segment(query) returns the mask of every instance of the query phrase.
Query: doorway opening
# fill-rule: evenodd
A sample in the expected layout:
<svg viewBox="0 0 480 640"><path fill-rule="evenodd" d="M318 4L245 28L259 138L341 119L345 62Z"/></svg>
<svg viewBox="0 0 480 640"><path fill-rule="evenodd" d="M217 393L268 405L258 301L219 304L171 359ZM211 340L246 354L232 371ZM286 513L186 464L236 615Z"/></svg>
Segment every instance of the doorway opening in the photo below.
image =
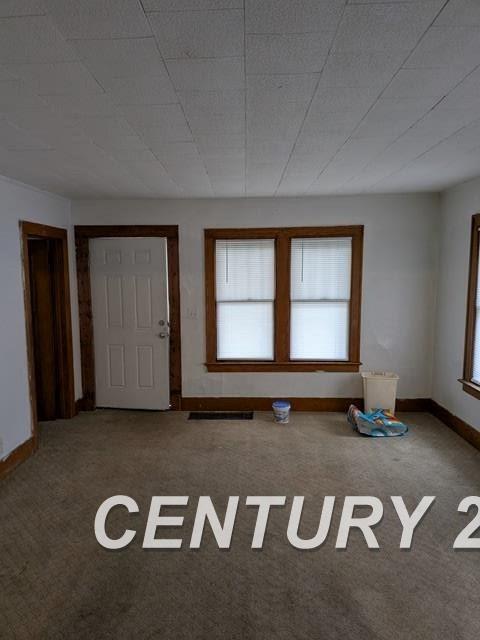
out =
<svg viewBox="0 0 480 640"><path fill-rule="evenodd" d="M22 250L29 378L32 419L32 434L36 445L38 440L38 421L73 417L76 413L74 393L73 360L69 280L67 230L23 221L20 223L22 238Z"/></svg>

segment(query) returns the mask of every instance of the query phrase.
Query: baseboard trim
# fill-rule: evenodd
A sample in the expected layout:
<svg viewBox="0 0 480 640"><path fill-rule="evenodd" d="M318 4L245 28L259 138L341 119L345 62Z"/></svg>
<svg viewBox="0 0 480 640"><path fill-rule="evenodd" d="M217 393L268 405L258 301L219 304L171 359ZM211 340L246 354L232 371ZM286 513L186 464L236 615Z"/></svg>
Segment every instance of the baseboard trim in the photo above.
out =
<svg viewBox="0 0 480 640"><path fill-rule="evenodd" d="M461 437L468 442L478 450L480 450L480 432L469 424L457 416L453 414L447 409L432 399L430 412L448 427L457 433Z"/></svg>
<svg viewBox="0 0 480 640"><path fill-rule="evenodd" d="M4 460L0 460L0 479L2 479L10 473L18 466L30 457L35 452L35 441L33 437L20 445L9 454Z"/></svg>
<svg viewBox="0 0 480 640"><path fill-rule="evenodd" d="M273 398L267 397L182 397L181 402L181 410L186 411L267 411L271 410ZM351 403L361 408L363 404L363 399L359 398L319 397L313 398L291 397L285 399L289 400L294 411L322 412L346 412ZM430 412L431 400L423 397L414 399L397 399L397 411L422 412Z"/></svg>

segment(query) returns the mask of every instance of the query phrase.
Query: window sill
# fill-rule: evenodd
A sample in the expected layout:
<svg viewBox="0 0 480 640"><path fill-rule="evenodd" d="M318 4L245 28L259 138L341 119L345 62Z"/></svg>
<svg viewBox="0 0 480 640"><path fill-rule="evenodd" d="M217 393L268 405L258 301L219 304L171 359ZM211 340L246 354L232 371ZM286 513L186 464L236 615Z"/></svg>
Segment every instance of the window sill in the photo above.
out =
<svg viewBox="0 0 480 640"><path fill-rule="evenodd" d="M458 380L462 385L464 391L477 399L480 399L480 386L470 381L462 379Z"/></svg>
<svg viewBox="0 0 480 640"><path fill-rule="evenodd" d="M344 361L320 362L275 362L221 361L209 362L205 364L207 371L212 372L358 372L361 363L357 362Z"/></svg>

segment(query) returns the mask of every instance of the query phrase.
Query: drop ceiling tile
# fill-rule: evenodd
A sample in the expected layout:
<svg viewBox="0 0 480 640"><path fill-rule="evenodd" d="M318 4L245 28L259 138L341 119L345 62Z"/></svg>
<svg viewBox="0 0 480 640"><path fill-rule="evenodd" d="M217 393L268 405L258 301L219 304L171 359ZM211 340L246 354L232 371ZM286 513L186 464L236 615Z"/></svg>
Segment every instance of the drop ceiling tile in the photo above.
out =
<svg viewBox="0 0 480 640"><path fill-rule="evenodd" d="M341 17L345 4L344 0L304 0L300 2L293 2L289 0L245 0L246 32L263 34L272 33L303 33L335 30Z"/></svg>
<svg viewBox="0 0 480 640"><path fill-rule="evenodd" d="M480 69L477 71L472 73L468 76L450 92L446 98L442 101L442 105L446 108L459 109L470 109L475 108L480 111Z"/></svg>
<svg viewBox="0 0 480 640"><path fill-rule="evenodd" d="M480 26L480 3L476 0L450 0L438 17L435 22L435 26Z"/></svg>
<svg viewBox="0 0 480 640"><path fill-rule="evenodd" d="M202 91L240 89L244 88L245 81L244 76L244 67L242 58L225 58L221 59L183 60L170 60L166 64L176 90L183 92L202 90Z"/></svg>
<svg viewBox="0 0 480 640"><path fill-rule="evenodd" d="M120 136L112 133L107 130L103 132L99 132L92 137L94 143L107 151L112 152L126 150L146 150L147 146L143 140L137 135L133 134Z"/></svg>
<svg viewBox="0 0 480 640"><path fill-rule="evenodd" d="M229 162L232 159L245 159L245 149L225 148L220 150L212 150L201 154L204 161L206 162L210 160L220 160L224 159Z"/></svg>
<svg viewBox="0 0 480 640"><path fill-rule="evenodd" d="M139 131L142 137L142 139L152 150L160 148L166 143L185 142L192 142L192 134L188 129L186 132L183 126L177 129L162 125L163 126L143 127Z"/></svg>
<svg viewBox="0 0 480 640"><path fill-rule="evenodd" d="M320 33L269 35L246 35L246 66L247 74L283 74L312 73L321 71L325 62L331 41L333 36L333 32L324 32Z"/></svg>
<svg viewBox="0 0 480 640"><path fill-rule="evenodd" d="M32 90L39 95L80 95L105 93L102 88L81 62L58 62L60 63L24 64L13 64L7 65L8 70L14 75L25 81Z"/></svg>
<svg viewBox="0 0 480 640"><path fill-rule="evenodd" d="M66 39L125 38L148 36L152 33L139 0L80 0L44 0L49 13L53 18Z"/></svg>
<svg viewBox="0 0 480 640"><path fill-rule="evenodd" d="M324 153L328 153L332 155L344 144L349 134L344 134L344 135L333 132L320 132L315 136L313 136L306 134L302 131L295 144L295 152L299 154L312 155L318 155Z"/></svg>
<svg viewBox="0 0 480 640"><path fill-rule="evenodd" d="M385 99L383 98L378 100L374 107L370 110L368 114L363 120L354 133L354 138L373 138L379 136L389 136L393 139L400 135L424 116L425 116L432 106L432 99L428 98L420 99L412 99L408 98L396 99Z"/></svg>
<svg viewBox="0 0 480 640"><path fill-rule="evenodd" d="M400 69L382 96L386 98L434 97L439 99L448 94L465 76L465 72L460 68L448 68L446 69Z"/></svg>
<svg viewBox="0 0 480 640"><path fill-rule="evenodd" d="M247 76L247 90L248 100L250 104L256 104L264 102L275 103L288 101L289 102L302 102L307 103L311 100L319 79L319 74L311 73L313 74L273 75L255 75Z"/></svg>
<svg viewBox="0 0 480 640"><path fill-rule="evenodd" d="M424 68L461 67L468 71L477 66L480 59L480 27L467 27L461 26L445 27L431 27L418 46L409 57L405 64L405 68Z"/></svg>
<svg viewBox="0 0 480 640"><path fill-rule="evenodd" d="M91 138L105 133L109 134L113 137L122 137L136 134L127 120L123 117L78 117L75 121Z"/></svg>
<svg viewBox="0 0 480 640"><path fill-rule="evenodd" d="M45 14L45 5L43 0L1 0L0 5L0 17L26 16L31 15L41 15Z"/></svg>
<svg viewBox="0 0 480 640"><path fill-rule="evenodd" d="M165 67L154 38L138 38L95 40L78 40L73 43L76 53L100 82L105 79L129 77L138 75L167 76Z"/></svg>
<svg viewBox="0 0 480 640"><path fill-rule="evenodd" d="M85 116L117 116L121 115L107 94L89 94L87 95L50 95L43 98L46 103L50 105L53 109L70 117Z"/></svg>
<svg viewBox="0 0 480 640"><path fill-rule="evenodd" d="M142 0L145 11L188 11L205 10L228 9L243 9L243 0Z"/></svg>
<svg viewBox="0 0 480 640"><path fill-rule="evenodd" d="M347 5L333 47L334 52L350 52L381 51L390 52L394 50L410 50L415 46L424 32L430 25L438 10L438 3L427 0L420 2L381 4L363 4Z"/></svg>
<svg viewBox="0 0 480 640"><path fill-rule="evenodd" d="M245 139L244 135L238 134L223 134L219 135L198 135L194 138L200 153L205 153L216 152L225 149L231 150L232 149L244 149L245 145Z"/></svg>
<svg viewBox="0 0 480 640"><path fill-rule="evenodd" d="M161 76L142 76L119 78L114 77L104 81L103 85L114 103L118 105L153 105L172 104L178 102L178 98L169 79L166 74Z"/></svg>
<svg viewBox="0 0 480 640"><path fill-rule="evenodd" d="M112 156L121 162L134 163L153 162L158 160L151 150L147 149L116 149L112 151Z"/></svg>
<svg viewBox="0 0 480 640"><path fill-rule="evenodd" d="M332 154L327 152L324 152L316 154L308 155L293 153L288 163L285 173L285 177L302 176L312 175L312 180L320 173L323 168L332 158Z"/></svg>
<svg viewBox="0 0 480 640"><path fill-rule="evenodd" d="M478 109L474 108L454 109L445 106L442 101L437 107L429 111L415 126L415 131L422 135L428 135L437 136L438 142L478 119Z"/></svg>
<svg viewBox="0 0 480 640"><path fill-rule="evenodd" d="M14 78L11 73L8 72L5 66L0 66L0 82L6 81L10 81Z"/></svg>
<svg viewBox="0 0 480 640"><path fill-rule="evenodd" d="M247 157L255 162L264 163L272 162L276 159L283 158L287 161L292 149L292 144L289 142L284 142L273 140L266 140L255 138L247 140Z"/></svg>
<svg viewBox="0 0 480 640"><path fill-rule="evenodd" d="M45 99L39 97L22 81L18 79L13 79L9 80L4 80L0 82L0 112L8 112L27 108L32 109L36 107L43 107L46 103Z"/></svg>
<svg viewBox="0 0 480 640"><path fill-rule="evenodd" d="M376 87L327 87L320 85L310 107L310 113L317 113L346 111L363 111L369 108L379 96L380 90Z"/></svg>
<svg viewBox="0 0 480 640"><path fill-rule="evenodd" d="M17 126L5 119L0 119L0 147L5 147L10 150L48 149L49 145L44 142L40 139L32 136L31 132Z"/></svg>
<svg viewBox="0 0 480 640"><path fill-rule="evenodd" d="M30 63L71 61L78 60L78 56L74 50L55 27L48 16L28 16L25 17L0 18L0 64L11 63Z"/></svg>
<svg viewBox="0 0 480 640"><path fill-rule="evenodd" d="M191 134L181 107L177 104L171 104L167 105L131 106L121 106L119 108L126 118L135 129L140 132L152 129L163 130L175 139L189 139Z"/></svg>
<svg viewBox="0 0 480 640"><path fill-rule="evenodd" d="M245 166L244 158L229 158L227 159L211 159L205 160L205 165L209 176L221 177L222 176L228 176L243 175Z"/></svg>
<svg viewBox="0 0 480 640"><path fill-rule="evenodd" d="M152 149L156 156L161 162L168 158L173 159L198 158L198 150L196 144L193 142L171 142L169 143L165 142L157 147L152 145Z"/></svg>
<svg viewBox="0 0 480 640"><path fill-rule="evenodd" d="M343 110L335 112L310 112L305 122L305 126L306 130L317 131L319 132L324 131L347 130L349 131L354 129L356 125L360 122L367 112L368 108L359 109Z"/></svg>
<svg viewBox="0 0 480 640"><path fill-rule="evenodd" d="M201 113L187 113L188 122L194 135L222 134L223 133L244 134L245 130L245 117L244 112L237 111L230 113L213 113L208 115Z"/></svg>
<svg viewBox="0 0 480 640"><path fill-rule="evenodd" d="M275 110L268 107L260 109L249 110L247 114L247 130L249 139L266 139L270 140L274 139L285 142L295 140L305 115L305 107L301 104L287 102L276 105Z"/></svg>
<svg viewBox="0 0 480 640"><path fill-rule="evenodd" d="M215 11L176 11L164 13L151 13L149 20L163 56L166 59L186 58L186 59L218 57L242 56L244 49L243 10L217 10Z"/></svg>
<svg viewBox="0 0 480 640"><path fill-rule="evenodd" d="M245 92L242 88L228 91L201 91L183 92L179 93L179 98L187 113L201 113L205 115L237 112L244 112Z"/></svg>
<svg viewBox="0 0 480 640"><path fill-rule="evenodd" d="M408 52L370 53L362 53L345 52L341 53L332 53L328 58L320 82L320 87L385 87L402 64Z"/></svg>

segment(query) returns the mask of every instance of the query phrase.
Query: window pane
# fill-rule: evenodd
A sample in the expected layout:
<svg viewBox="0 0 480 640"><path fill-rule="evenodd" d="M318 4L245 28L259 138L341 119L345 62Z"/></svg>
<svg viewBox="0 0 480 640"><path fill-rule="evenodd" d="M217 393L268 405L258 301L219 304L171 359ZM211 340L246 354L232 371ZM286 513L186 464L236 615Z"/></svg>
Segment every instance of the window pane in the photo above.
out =
<svg viewBox="0 0 480 640"><path fill-rule="evenodd" d="M472 379L475 383L480 384L480 258L479 261L479 268L477 278L476 314L474 341L473 366Z"/></svg>
<svg viewBox="0 0 480 640"><path fill-rule="evenodd" d="M246 359L273 360L274 354L273 336L274 332L274 302L217 302L217 359Z"/></svg>
<svg viewBox="0 0 480 640"><path fill-rule="evenodd" d="M349 312L351 280L352 238L303 238L293 239L291 245L291 333L290 356L291 360L349 360Z"/></svg>
<svg viewBox="0 0 480 640"><path fill-rule="evenodd" d="M475 383L480 384L480 309L477 309L476 322L474 342L474 347L473 368L472 379Z"/></svg>
<svg viewBox="0 0 480 640"><path fill-rule="evenodd" d="M349 302L336 302L322 301L320 302L291 302L291 335L290 356L292 360L348 360L348 346Z"/></svg>
<svg viewBox="0 0 480 640"><path fill-rule="evenodd" d="M273 301L275 295L275 240L216 240L216 301L265 300Z"/></svg>
<svg viewBox="0 0 480 640"><path fill-rule="evenodd" d="M292 239L291 248L291 300L349 300L350 294L352 239L348 238L302 238Z"/></svg>

